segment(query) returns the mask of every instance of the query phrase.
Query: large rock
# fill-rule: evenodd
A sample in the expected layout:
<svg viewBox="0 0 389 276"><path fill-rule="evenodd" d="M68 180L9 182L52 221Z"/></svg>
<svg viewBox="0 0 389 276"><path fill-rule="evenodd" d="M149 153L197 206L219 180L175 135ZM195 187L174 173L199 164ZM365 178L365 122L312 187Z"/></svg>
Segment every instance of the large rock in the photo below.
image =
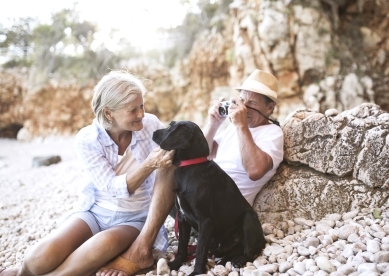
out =
<svg viewBox="0 0 389 276"><path fill-rule="evenodd" d="M22 103L25 95L27 91L25 81L26 76L22 73L17 70L5 70L1 69L0 72L0 137L16 138L18 131L22 128L25 117L24 111Z"/></svg>
<svg viewBox="0 0 389 276"><path fill-rule="evenodd" d="M288 219L296 217L318 220L331 213L344 213L356 208L369 207L388 207L389 185L389 114L385 112L376 104L365 103L352 109L336 115L336 111L328 111L326 115L306 109L299 110L292 114L283 125L283 130L285 137L285 159L275 175L257 196L253 206L264 222L269 220Z"/></svg>
<svg viewBox="0 0 389 276"><path fill-rule="evenodd" d="M95 84L92 80L89 84L81 85L74 83L58 83L53 81L45 85L34 90L30 90L23 98L23 113L25 117L22 131L28 135L17 135L24 140L26 136L30 138L38 136L65 135L71 135L78 132L81 128L91 123L94 116L91 107L91 102L93 94L93 88Z"/></svg>

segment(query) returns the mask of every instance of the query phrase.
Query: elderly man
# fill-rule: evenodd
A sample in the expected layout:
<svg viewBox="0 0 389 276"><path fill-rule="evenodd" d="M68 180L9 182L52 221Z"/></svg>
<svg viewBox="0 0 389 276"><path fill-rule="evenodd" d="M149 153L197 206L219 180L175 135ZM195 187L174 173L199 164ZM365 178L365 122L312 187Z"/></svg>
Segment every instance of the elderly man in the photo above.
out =
<svg viewBox="0 0 389 276"><path fill-rule="evenodd" d="M210 148L211 157L225 170L236 183L246 200L252 205L256 195L266 182L272 177L283 158L283 133L279 126L272 123L274 121L268 118L273 112L275 106L277 102L278 82L274 76L264 71L256 70L244 81L241 87L237 88L240 93L240 98L231 98L231 104L228 111L228 117L232 123L225 131L215 136L220 126L227 117L220 115L218 110L221 105L219 100L209 109L209 122L204 132ZM147 220L139 236L128 250L101 269L96 275L101 276L125 276L140 273L141 268L146 268L153 264L152 247L158 232L173 204L173 199L171 190L160 184L156 183ZM169 213L174 217L175 210Z"/></svg>
<svg viewBox="0 0 389 276"><path fill-rule="evenodd" d="M279 101L277 97L278 87L278 80L271 74L257 69L246 79L240 87L236 88L240 93L240 97L234 97L230 99L231 103L228 110L228 117L231 123L226 130L215 135L220 126L227 117L219 114L219 108L221 105L220 99L209 109L209 122L204 131L206 137L210 148L210 156L236 183L241 192L248 202L252 205L257 194L264 185L275 173L279 165L283 158L283 133L280 127L273 123L275 122L268 117L273 113L275 106Z"/></svg>

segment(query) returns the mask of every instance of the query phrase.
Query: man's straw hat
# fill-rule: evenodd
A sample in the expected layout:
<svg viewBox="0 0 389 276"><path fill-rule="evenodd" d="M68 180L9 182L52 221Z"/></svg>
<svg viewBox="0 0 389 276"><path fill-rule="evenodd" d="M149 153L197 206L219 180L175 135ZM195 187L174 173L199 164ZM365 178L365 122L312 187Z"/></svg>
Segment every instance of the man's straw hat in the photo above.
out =
<svg viewBox="0 0 389 276"><path fill-rule="evenodd" d="M234 88L239 91L243 90L255 92L264 95L268 97L278 104L281 101L277 98L278 88L278 82L275 76L271 74L261 70L256 69L243 83L240 87Z"/></svg>

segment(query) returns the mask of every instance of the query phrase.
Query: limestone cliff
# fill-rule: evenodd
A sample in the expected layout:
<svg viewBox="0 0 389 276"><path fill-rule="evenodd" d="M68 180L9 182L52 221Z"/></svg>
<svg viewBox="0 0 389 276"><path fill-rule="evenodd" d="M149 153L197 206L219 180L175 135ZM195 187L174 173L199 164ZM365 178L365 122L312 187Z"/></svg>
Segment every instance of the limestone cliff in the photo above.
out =
<svg viewBox="0 0 389 276"><path fill-rule="evenodd" d="M256 68L266 70L276 75L280 83L280 97L282 101L274 115L281 123L293 111L302 107L307 107L314 111L323 112L328 109L335 108L341 112L365 102L377 103L383 110L389 110L389 39L387 33L389 26L389 6L387 1L330 1L236 0L230 6L230 13L225 22L226 27L222 34L211 32L204 34L194 46L188 59L184 61L186 76L190 76L191 82L187 89L188 97L184 102L189 102L192 98L203 99L203 105L209 103L209 93L220 86L236 87ZM196 113L204 113L203 106L181 106L178 114L185 114L191 119L197 119ZM226 97L232 94L233 90L224 89ZM195 120L198 124L204 124L202 120Z"/></svg>
<svg viewBox="0 0 389 276"><path fill-rule="evenodd" d="M184 119L191 120L203 127L210 101L221 96L228 97L236 94L233 88L238 85L256 68L270 71L279 78L281 103L272 116L281 122L296 109L306 107L313 111L324 113L328 109L335 108L341 112L347 110L366 102L375 103L384 110L389 111L389 38L387 34L389 27L389 6L386 0L362 0L354 1L316 0L312 1L294 0L235 0L230 6L229 13L220 18L225 26L221 33L216 27L201 34L196 41L189 55L172 69L149 61L131 61L126 65L129 70L145 78L145 83L149 91L146 103L146 110L157 115L165 122ZM12 72L2 71L1 86L1 100L0 134L16 132L22 125L25 136L39 136L75 132L81 127L90 123L92 116L89 102L95 80L86 87L75 84L50 83L45 87L30 89L27 84L28 74L16 75ZM52 110L60 106L59 114Z"/></svg>

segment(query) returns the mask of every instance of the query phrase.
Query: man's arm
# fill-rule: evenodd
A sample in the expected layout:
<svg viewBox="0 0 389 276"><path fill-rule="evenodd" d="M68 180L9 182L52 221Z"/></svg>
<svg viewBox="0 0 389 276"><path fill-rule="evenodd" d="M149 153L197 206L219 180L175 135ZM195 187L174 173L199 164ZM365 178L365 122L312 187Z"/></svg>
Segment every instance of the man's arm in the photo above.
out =
<svg viewBox="0 0 389 276"><path fill-rule="evenodd" d="M247 174L251 180L255 181L263 177L268 171L272 169L273 165L273 161L271 157L265 152L258 147L254 141L248 126L247 119L247 110L243 102L240 98L233 98L230 100L234 103L229 107L229 117L231 121L236 127L239 141L239 145L242 159L242 164Z"/></svg>
<svg viewBox="0 0 389 276"><path fill-rule="evenodd" d="M237 131L238 135L240 149L242 158L242 162L243 166L249 177L253 182L263 177L268 171L272 169L273 165L273 161L271 157L267 153L263 151L256 145L250 132L248 127L237 127Z"/></svg>
<svg viewBox="0 0 389 276"><path fill-rule="evenodd" d="M218 111L218 110L221 105L220 102L225 99L223 98L219 98L219 100L214 102L214 105L210 107L210 108L208 112L208 123L205 128L203 132L208 144L209 148L209 158L212 159L216 157L216 156L218 145L214 140L215 135L217 131L220 126L224 121L226 117L220 115Z"/></svg>
<svg viewBox="0 0 389 276"><path fill-rule="evenodd" d="M207 141L209 148L209 159L212 159L216 157L217 147L218 149L218 145L215 140L214 142L214 137L216 133L218 128L216 127L212 127L210 123L205 127L204 131L204 135Z"/></svg>

